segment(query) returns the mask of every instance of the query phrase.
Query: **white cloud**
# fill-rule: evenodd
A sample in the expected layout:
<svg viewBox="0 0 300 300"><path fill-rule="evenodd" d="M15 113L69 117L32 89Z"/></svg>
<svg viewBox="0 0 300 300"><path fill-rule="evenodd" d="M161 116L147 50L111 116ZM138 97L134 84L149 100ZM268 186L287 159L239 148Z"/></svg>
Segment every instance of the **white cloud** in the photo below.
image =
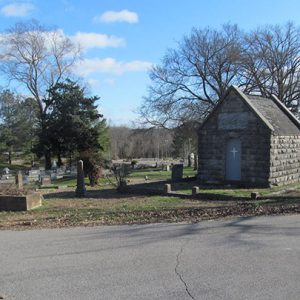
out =
<svg viewBox="0 0 300 300"><path fill-rule="evenodd" d="M108 11L106 12L101 15L95 17L94 20L96 22L102 22L109 23L116 22L120 22L137 23L139 20L138 14L134 12L127 10L123 10L119 11Z"/></svg>
<svg viewBox="0 0 300 300"><path fill-rule="evenodd" d="M33 4L29 3L15 3L13 4L9 4L1 8L1 14L2 14L7 17L22 17L26 16L32 11L36 8L35 7Z"/></svg>
<svg viewBox="0 0 300 300"><path fill-rule="evenodd" d="M87 76L93 73L103 73L117 75L121 75L127 72L134 72L145 71L152 67L152 63L145 61L141 61L137 60L128 62L118 61L112 58L108 58L102 59L94 58L96 59L85 59L78 63L75 68L75 72L81 76Z"/></svg>
<svg viewBox="0 0 300 300"><path fill-rule="evenodd" d="M115 83L115 79L107 78L103 80L101 80L93 78L90 78L86 80L89 85L90 86L94 88L96 88L100 86L106 85L109 86L113 86Z"/></svg>
<svg viewBox="0 0 300 300"><path fill-rule="evenodd" d="M87 79L87 84L88 82L89 86L94 87L96 87L100 85L100 80L91 78L89 79Z"/></svg>
<svg viewBox="0 0 300 300"><path fill-rule="evenodd" d="M116 48L121 47L125 47L126 43L125 39L119 37L113 36L109 36L104 34L92 33L88 33L78 32L72 36L68 36L64 33L62 29L58 29L55 31L50 31L44 32L40 35L44 38L44 44L46 48L51 48L54 40L57 41L62 41L68 37L75 45L80 45L81 49L85 51L92 48L101 48L112 47ZM0 42L4 40L9 34L0 33ZM33 32L28 32L28 34L36 34Z"/></svg>
<svg viewBox="0 0 300 300"><path fill-rule="evenodd" d="M112 47L116 47L114 48L125 46L125 40L122 38L114 36L109 36L105 34L91 33L78 32L73 36L71 38L72 40L80 44L84 51L85 50L92 48L99 48Z"/></svg>
<svg viewBox="0 0 300 300"><path fill-rule="evenodd" d="M107 78L103 80L103 83L106 85L112 86L115 85L115 79L109 78Z"/></svg>

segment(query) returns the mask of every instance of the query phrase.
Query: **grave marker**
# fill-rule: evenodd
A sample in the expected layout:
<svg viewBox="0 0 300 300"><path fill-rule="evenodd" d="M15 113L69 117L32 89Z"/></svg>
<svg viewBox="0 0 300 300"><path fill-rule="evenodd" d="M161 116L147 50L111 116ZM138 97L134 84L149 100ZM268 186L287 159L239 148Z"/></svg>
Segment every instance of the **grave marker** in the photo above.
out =
<svg viewBox="0 0 300 300"><path fill-rule="evenodd" d="M21 171L19 171L16 176L16 183L18 187L18 189L23 189L23 177Z"/></svg>
<svg viewBox="0 0 300 300"><path fill-rule="evenodd" d="M175 164L177 165L173 165L172 170L172 181L175 182L181 181L183 177L183 164Z"/></svg>
<svg viewBox="0 0 300 300"><path fill-rule="evenodd" d="M41 186L46 186L51 185L51 177L49 176L42 176L41 179Z"/></svg>
<svg viewBox="0 0 300 300"><path fill-rule="evenodd" d="M76 196L78 197L82 197L84 196L86 191L85 187L84 178L83 161L81 160L79 160L77 166L77 181Z"/></svg>

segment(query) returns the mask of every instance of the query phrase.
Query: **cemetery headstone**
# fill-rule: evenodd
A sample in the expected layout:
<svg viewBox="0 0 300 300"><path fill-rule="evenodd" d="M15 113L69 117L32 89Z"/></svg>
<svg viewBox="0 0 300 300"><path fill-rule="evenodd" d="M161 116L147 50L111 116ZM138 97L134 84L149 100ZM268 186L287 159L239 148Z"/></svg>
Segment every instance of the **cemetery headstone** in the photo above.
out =
<svg viewBox="0 0 300 300"><path fill-rule="evenodd" d="M194 153L190 153L188 156L188 167L192 167L194 164L194 157L195 159Z"/></svg>
<svg viewBox="0 0 300 300"><path fill-rule="evenodd" d="M171 184L165 184L164 187L164 194L167 194L171 192Z"/></svg>
<svg viewBox="0 0 300 300"><path fill-rule="evenodd" d="M28 175L24 175L23 178L23 184L27 185L27 183L28 185L30 181L29 180L29 176Z"/></svg>
<svg viewBox="0 0 300 300"><path fill-rule="evenodd" d="M51 169L57 169L57 162L54 160L52 163Z"/></svg>
<svg viewBox="0 0 300 300"><path fill-rule="evenodd" d="M58 175L62 175L65 174L66 170L66 168L65 167L62 167L58 168L56 172L57 172Z"/></svg>
<svg viewBox="0 0 300 300"><path fill-rule="evenodd" d="M51 176L50 176L44 175L46 176L42 176L41 179L41 186L46 186L51 185Z"/></svg>
<svg viewBox="0 0 300 300"><path fill-rule="evenodd" d="M10 169L6 167L2 169L4 170L2 171L3 175L9 175L10 173Z"/></svg>
<svg viewBox="0 0 300 300"><path fill-rule="evenodd" d="M251 200L257 200L259 196L259 193L257 192L251 192L250 196L251 198Z"/></svg>
<svg viewBox="0 0 300 300"><path fill-rule="evenodd" d="M18 187L18 189L23 189L23 177L21 171L19 171L16 176L16 183Z"/></svg>
<svg viewBox="0 0 300 300"><path fill-rule="evenodd" d="M40 170L29 170L28 174L28 178L30 182L37 181L41 180L40 179Z"/></svg>
<svg viewBox="0 0 300 300"><path fill-rule="evenodd" d="M165 172L166 171L170 171L170 165L166 164L164 167Z"/></svg>
<svg viewBox="0 0 300 300"><path fill-rule="evenodd" d="M86 191L85 187L84 178L83 161L81 160L79 160L77 166L77 181L76 196L78 197L82 197L84 196Z"/></svg>
<svg viewBox="0 0 300 300"><path fill-rule="evenodd" d="M174 182L181 181L183 177L183 164L175 164L177 165L173 165L172 170L172 181Z"/></svg>
<svg viewBox="0 0 300 300"><path fill-rule="evenodd" d="M193 188L192 186L192 195L194 196L198 194L199 192L199 187L198 186L194 186Z"/></svg>
<svg viewBox="0 0 300 300"><path fill-rule="evenodd" d="M58 179L57 173L53 172L51 172L50 175L51 180L55 180Z"/></svg>

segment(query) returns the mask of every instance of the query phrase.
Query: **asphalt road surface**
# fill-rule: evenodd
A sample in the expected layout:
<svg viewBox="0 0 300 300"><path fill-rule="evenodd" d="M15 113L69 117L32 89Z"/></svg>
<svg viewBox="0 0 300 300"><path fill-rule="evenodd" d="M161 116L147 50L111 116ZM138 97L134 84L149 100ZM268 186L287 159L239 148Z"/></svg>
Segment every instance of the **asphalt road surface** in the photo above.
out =
<svg viewBox="0 0 300 300"><path fill-rule="evenodd" d="M197 224L163 224L61 229L18 231L0 231L0 294L5 299L39 300L46 299L170 299L231 299L300 299L300 214L290 216L243 218L221 221L208 221Z"/></svg>

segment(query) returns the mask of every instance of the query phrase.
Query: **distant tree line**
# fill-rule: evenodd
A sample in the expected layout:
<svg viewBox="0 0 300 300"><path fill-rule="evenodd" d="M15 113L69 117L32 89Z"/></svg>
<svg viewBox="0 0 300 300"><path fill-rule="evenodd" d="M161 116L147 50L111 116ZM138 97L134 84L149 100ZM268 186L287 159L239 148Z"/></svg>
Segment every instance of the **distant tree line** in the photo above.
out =
<svg viewBox="0 0 300 300"><path fill-rule="evenodd" d="M111 144L111 158L114 159L137 158L163 158L170 157L172 153L173 133L170 131L162 129L133 129L128 127L122 126L109 127L109 132Z"/></svg>
<svg viewBox="0 0 300 300"><path fill-rule="evenodd" d="M237 85L247 93L253 93L267 97L274 93L284 104L297 114L300 106L300 29L290 22L282 26L278 25L270 25L261 27L249 32L245 32L239 29L237 25L224 25L220 30L209 28L193 28L190 34L183 37L176 47L167 51L160 64L154 66L150 72L151 85L140 109L140 115L144 124L165 128L173 128L191 121L201 122L224 96L230 85Z"/></svg>
<svg viewBox="0 0 300 300"><path fill-rule="evenodd" d="M197 149L197 141L196 128L197 124L194 123L190 123L183 126L169 130L162 128L135 129L123 126L117 126L109 127L110 145L110 155L111 159L122 159L145 158L149 158L164 159L172 157L179 157L186 158L190 152L196 153Z"/></svg>

